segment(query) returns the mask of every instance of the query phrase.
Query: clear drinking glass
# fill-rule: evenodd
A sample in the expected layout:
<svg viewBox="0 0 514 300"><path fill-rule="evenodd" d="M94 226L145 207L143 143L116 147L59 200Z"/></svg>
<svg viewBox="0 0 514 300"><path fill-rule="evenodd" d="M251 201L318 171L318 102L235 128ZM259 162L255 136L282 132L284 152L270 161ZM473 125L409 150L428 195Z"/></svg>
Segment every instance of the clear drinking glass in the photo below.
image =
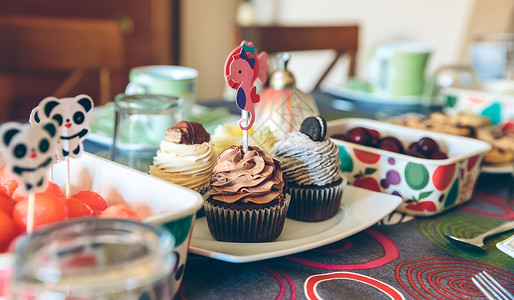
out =
<svg viewBox="0 0 514 300"><path fill-rule="evenodd" d="M115 97L115 120L112 144L111 149L111 160L115 161L133 168L143 171L148 171L149 168L167 128L171 127L176 123L182 119L180 99L169 96L148 94L138 94L132 95L120 94Z"/></svg>
<svg viewBox="0 0 514 300"><path fill-rule="evenodd" d="M41 299L52 300L56 299L91 300L123 299L132 300L152 300L171 299L174 292L171 286L171 276L176 257L171 254L174 246L174 238L170 233L148 224L127 220L90 218L64 222L44 228L22 238L15 245L15 257L10 291L11 299Z"/></svg>

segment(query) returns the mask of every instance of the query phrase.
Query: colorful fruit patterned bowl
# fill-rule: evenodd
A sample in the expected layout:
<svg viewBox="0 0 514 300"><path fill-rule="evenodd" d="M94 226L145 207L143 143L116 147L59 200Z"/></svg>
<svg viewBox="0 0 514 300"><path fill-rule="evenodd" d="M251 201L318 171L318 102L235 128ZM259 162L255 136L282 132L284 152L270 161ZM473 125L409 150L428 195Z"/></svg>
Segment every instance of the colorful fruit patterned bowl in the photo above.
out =
<svg viewBox="0 0 514 300"><path fill-rule="evenodd" d="M488 143L473 139L415 129L372 120L350 118L335 120L328 123L327 135L331 137L337 134L345 134L354 127L363 127L378 131L381 137L392 136L400 140L405 148L410 144L424 137L430 137L438 143L440 149L448 155L448 159L433 159L421 158L370 147L332 138L339 148L341 161L341 170L348 179L350 184L372 190L402 196L403 202L396 210L412 215L428 216L437 214L470 199L480 172L480 165L486 152L492 148Z"/></svg>
<svg viewBox="0 0 514 300"><path fill-rule="evenodd" d="M127 167L88 153L84 153L79 159L70 159L70 177L71 195L83 190L90 190L98 193L105 199L108 205L123 204L138 211L144 218L143 222L162 226L172 233L176 241L173 253L176 258L176 262L171 279L171 285L173 293L177 292L183 276L196 212L202 205L203 200L200 194L189 189L175 185L142 172ZM66 173L66 162L61 162L53 166L53 181L65 191ZM0 256L0 276L2 271L2 261ZM0 154L0 166L4 164Z"/></svg>

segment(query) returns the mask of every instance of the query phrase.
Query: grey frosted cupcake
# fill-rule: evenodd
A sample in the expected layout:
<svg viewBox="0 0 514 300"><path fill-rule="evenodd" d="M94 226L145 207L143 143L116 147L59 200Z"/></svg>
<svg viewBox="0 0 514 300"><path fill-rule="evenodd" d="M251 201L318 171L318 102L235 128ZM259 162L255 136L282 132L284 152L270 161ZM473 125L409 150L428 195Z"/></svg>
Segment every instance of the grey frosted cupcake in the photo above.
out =
<svg viewBox="0 0 514 300"><path fill-rule="evenodd" d="M286 193L290 194L291 198L287 216L295 220L314 222L326 220L336 215L340 208L342 192L346 183L341 173L338 147L330 139L326 138L326 121L321 117L317 116L305 119L301 126L300 132L289 133L284 140L277 142L273 149L276 159L280 162L286 182Z"/></svg>

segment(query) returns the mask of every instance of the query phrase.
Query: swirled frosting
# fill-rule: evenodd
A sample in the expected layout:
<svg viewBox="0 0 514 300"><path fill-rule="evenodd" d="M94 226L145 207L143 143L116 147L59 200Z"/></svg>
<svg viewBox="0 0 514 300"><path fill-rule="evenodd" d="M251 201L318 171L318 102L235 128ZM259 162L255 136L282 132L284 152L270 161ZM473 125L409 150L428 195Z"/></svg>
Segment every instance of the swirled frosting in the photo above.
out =
<svg viewBox="0 0 514 300"><path fill-rule="evenodd" d="M179 144L163 140L160 144L160 148L153 160L153 164L150 168L150 174L173 183L189 188L194 189L203 187L209 184L213 168L216 161L215 153L212 145L207 142L200 144L186 145L188 144Z"/></svg>
<svg viewBox="0 0 514 300"><path fill-rule="evenodd" d="M292 132L287 135L285 139L276 143L273 149L276 159L280 162L285 177L287 181L300 185L314 185L321 186L329 184L338 180L341 177L339 152L338 148L330 139L326 138L322 141L317 142L313 141L306 135L300 132Z"/></svg>
<svg viewBox="0 0 514 300"><path fill-rule="evenodd" d="M251 202L257 204L263 204L271 202L275 199L284 197L283 190L284 186L284 182L280 164L264 151L257 147L249 147L248 151L244 152L241 146L232 146L221 153L214 168L211 181L212 191L211 197L216 200L228 203L233 203L237 201L244 203Z"/></svg>

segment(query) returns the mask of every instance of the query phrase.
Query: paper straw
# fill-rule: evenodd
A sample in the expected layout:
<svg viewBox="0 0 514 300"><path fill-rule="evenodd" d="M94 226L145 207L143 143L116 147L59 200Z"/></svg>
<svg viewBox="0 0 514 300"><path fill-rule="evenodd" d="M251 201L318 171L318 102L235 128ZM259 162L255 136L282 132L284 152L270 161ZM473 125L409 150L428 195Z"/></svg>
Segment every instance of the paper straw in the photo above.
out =
<svg viewBox="0 0 514 300"><path fill-rule="evenodd" d="M29 234L33 232L34 226L35 203L35 192L30 192L29 194L28 203L27 222L27 231Z"/></svg>
<svg viewBox="0 0 514 300"><path fill-rule="evenodd" d="M66 185L65 189L66 193L66 199L67 199L71 196L70 193L71 193L70 188L70 164L69 159L66 159Z"/></svg>
<svg viewBox="0 0 514 300"><path fill-rule="evenodd" d="M248 150L248 130L243 130L243 151L246 153ZM249 119L248 118L249 114L247 111L243 110L242 111L242 118L245 118L244 127L247 127L249 123Z"/></svg>

